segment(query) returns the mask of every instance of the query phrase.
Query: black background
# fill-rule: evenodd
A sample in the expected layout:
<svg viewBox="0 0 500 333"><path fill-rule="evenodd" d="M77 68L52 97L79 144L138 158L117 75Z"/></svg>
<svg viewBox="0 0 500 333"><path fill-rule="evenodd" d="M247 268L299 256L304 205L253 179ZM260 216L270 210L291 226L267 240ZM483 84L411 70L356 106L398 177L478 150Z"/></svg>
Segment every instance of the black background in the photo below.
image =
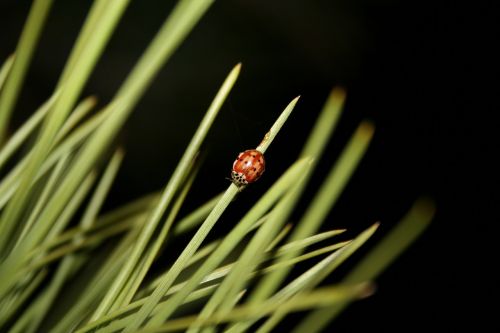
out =
<svg viewBox="0 0 500 333"><path fill-rule="evenodd" d="M352 332L369 329L373 332L400 332L435 328L454 329L468 323L487 327L481 285L497 289L490 275L480 273L484 255L493 251L491 243L479 242L493 230L491 218L483 208L472 209L472 215L466 215L471 205L467 194L480 195L487 186L478 178L489 169L482 161L488 148L497 147L496 141L486 139L487 123L481 132L474 131L480 109L492 112L496 107L478 107L478 101L497 89L485 83L498 75L487 63L496 57L481 46L498 42L494 37L492 12L489 7L462 8L453 2L409 3L395 0L351 1L239 1L217 1L160 73L138 105L118 140L127 149L126 159L106 206L111 207L162 187L167 181L211 99L230 69L238 62L244 63L242 73L205 143L206 159L185 209L194 207L227 187L227 177L233 159L238 152L255 146L288 102L296 96L302 95L298 106L266 155L267 169L265 176L243 193L227 213L229 220L251 205L297 156L331 88L341 84L348 92L344 113L310 186L310 194L319 185L351 134L362 119L371 119L376 125L376 134L368 152L325 224L325 228L347 227L353 235L379 219L382 223L379 234L368 247L393 226L419 196L428 195L437 202L437 214L429 230L377 280L378 291L374 296L351 307L332 326L336 332ZM102 105L109 101L170 10L170 1L132 1L82 95L97 94ZM89 7L87 1L57 1L50 15L14 115L12 128L16 127L51 93ZM0 60L12 53L29 8L30 1L2 1L0 7ZM481 61L473 60L469 55L480 54ZM483 256L475 257L472 250L477 250ZM472 167L480 165L478 174ZM486 78L475 76L480 71ZM466 242L460 235L470 236Z"/></svg>

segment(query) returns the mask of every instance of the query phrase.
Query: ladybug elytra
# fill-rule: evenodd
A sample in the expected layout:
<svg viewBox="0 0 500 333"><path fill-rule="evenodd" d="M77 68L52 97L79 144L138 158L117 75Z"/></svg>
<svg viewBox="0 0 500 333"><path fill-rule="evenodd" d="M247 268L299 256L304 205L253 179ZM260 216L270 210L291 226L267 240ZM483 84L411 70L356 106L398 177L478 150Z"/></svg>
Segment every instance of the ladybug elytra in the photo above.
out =
<svg viewBox="0 0 500 333"><path fill-rule="evenodd" d="M247 185L254 182L259 179L265 170L265 162L263 154L260 151L252 149L254 150L247 150L239 154L237 158L234 162L231 174L232 182L239 187Z"/></svg>

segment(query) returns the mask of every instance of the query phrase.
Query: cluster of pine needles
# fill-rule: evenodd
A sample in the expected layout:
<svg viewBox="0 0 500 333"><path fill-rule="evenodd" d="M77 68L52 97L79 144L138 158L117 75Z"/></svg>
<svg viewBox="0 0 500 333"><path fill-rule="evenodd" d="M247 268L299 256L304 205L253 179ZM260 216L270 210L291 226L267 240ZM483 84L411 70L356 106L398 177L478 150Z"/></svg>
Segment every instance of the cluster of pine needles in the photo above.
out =
<svg viewBox="0 0 500 333"><path fill-rule="evenodd" d="M205 239L240 189L233 184L184 216L178 214L200 167L196 156L221 107L237 79L241 68L239 64L232 69L213 99L184 153L163 189L107 212L101 209L124 158L123 149L113 147L114 139L155 76L208 9L214 0L179 0L109 103L97 110L94 96L81 98L81 92L126 8L129 0L95 0L52 94L13 134L8 135L9 122L35 49L52 5L53 0L34 0L16 49L0 70L0 330L12 332L97 332L101 333L120 332L271 332L290 314L299 311L303 313L292 332L319 332L351 302L373 293L373 281L425 228L432 218L433 206L427 199L418 200L398 225L335 285L325 285L324 280L369 239L379 226L377 222L351 240L336 240L344 230L319 231L325 218L342 192L365 153L374 132L374 125L362 121L299 219L292 225L289 220L339 119L345 97L343 89L333 89L307 141L295 161L223 237L209 242ZM297 98L290 102L263 138L257 149L265 152L298 102ZM169 267L151 268L155 261L179 235L188 242ZM297 273L291 269L298 263L309 268Z"/></svg>

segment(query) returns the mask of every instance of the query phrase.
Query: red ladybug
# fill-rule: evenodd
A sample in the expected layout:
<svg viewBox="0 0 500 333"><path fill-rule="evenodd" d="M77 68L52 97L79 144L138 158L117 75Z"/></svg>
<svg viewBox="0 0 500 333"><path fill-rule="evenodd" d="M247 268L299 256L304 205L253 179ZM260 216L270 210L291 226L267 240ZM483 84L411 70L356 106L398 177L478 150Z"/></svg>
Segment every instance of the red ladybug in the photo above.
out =
<svg viewBox="0 0 500 333"><path fill-rule="evenodd" d="M238 158L234 161L231 176L233 183L239 187L247 185L254 182L259 179L265 170L265 162L263 154L257 150L246 150L238 155Z"/></svg>

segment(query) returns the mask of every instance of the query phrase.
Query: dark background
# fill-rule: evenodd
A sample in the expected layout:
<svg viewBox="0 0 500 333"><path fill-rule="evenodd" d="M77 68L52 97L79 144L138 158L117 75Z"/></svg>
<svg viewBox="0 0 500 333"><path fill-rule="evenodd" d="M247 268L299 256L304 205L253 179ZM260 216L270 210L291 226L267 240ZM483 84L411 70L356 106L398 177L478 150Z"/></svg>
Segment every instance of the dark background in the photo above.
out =
<svg viewBox="0 0 500 333"><path fill-rule="evenodd" d="M319 185L351 134L362 119L371 119L378 127L369 151L325 224L325 228L346 227L355 234L377 220L383 221L380 231L368 248L398 221L418 196L427 195L437 202L437 214L429 230L377 280L378 291L374 296L351 307L332 326L336 332L352 332L369 329L373 332L400 332L435 328L454 329L468 323L487 327L485 309L477 319L474 311L484 307L476 281L487 284L493 277L479 273L484 259L472 255L471 248L488 253L492 246L477 242L492 231L490 216L481 208L466 217L466 211L471 202L465 198L466 188L472 188L474 194L483 192L486 185L470 174L487 149L498 145L475 132L476 93L486 95L494 90L481 79L465 79L478 71L496 79L495 71L484 65L495 56L479 50L482 43L491 43L493 20L489 7L461 8L453 2L410 3L395 0L349 1L217 1L161 72L135 110L119 139L128 153L107 207L111 207L163 187L217 89L231 68L238 62L244 63L242 73L205 143L206 160L187 203L188 210L226 188L231 163L238 152L255 146L288 102L298 95L302 96L297 108L267 153L267 170L262 179L243 193L228 212L228 220L250 206L297 156L331 88L337 85L345 87L348 93L343 116L311 183L310 194ZM170 1L132 1L82 95L97 94L102 105L109 101L170 10ZM17 127L52 91L89 7L87 1L57 1L51 13L14 115L13 128ZM0 59L5 59L14 49L31 1L0 1ZM473 49L481 53L481 61L472 61L468 54ZM477 35L472 28L478 28L472 16L482 17ZM467 243L460 238L461 233L470 237Z"/></svg>

